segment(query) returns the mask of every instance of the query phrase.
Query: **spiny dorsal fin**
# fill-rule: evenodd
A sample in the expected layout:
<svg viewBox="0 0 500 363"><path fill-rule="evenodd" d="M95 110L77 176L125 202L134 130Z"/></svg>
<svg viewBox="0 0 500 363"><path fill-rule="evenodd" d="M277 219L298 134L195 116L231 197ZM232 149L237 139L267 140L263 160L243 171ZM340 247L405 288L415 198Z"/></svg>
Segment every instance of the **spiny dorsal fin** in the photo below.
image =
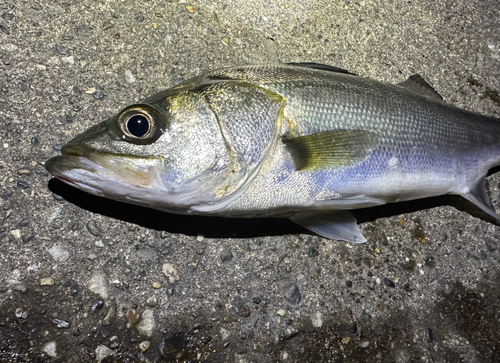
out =
<svg viewBox="0 0 500 363"><path fill-rule="evenodd" d="M316 69L333 72L337 73L341 73L353 75L357 75L346 70L338 67L327 65L311 62L291 62L285 64L289 65L302 67Z"/></svg>
<svg viewBox="0 0 500 363"><path fill-rule="evenodd" d="M293 159L296 170L320 170L338 168L348 166L365 159L371 152L377 142L377 138L373 132L364 130L333 130L295 138L284 141Z"/></svg>
<svg viewBox="0 0 500 363"><path fill-rule="evenodd" d="M420 76L420 75L416 74L411 76L405 81L397 84L397 85L426 96L441 100L443 100L442 96Z"/></svg>

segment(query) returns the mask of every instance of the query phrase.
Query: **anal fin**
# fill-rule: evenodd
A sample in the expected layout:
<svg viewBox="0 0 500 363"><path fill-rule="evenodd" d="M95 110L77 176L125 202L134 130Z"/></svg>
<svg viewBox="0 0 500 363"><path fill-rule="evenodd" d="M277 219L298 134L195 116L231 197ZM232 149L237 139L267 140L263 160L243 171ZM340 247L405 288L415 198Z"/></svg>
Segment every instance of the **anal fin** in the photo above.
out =
<svg viewBox="0 0 500 363"><path fill-rule="evenodd" d="M352 213L347 211L336 211L331 213L303 216L299 216L291 218L293 222L323 237L335 240L340 240L355 243L363 243L367 241L365 237L362 234Z"/></svg>
<svg viewBox="0 0 500 363"><path fill-rule="evenodd" d="M500 216L495 211L493 207L487 190L486 183L486 179L482 178L474 187L470 189L469 193L461 195L463 197L471 202L483 211L490 216L494 218L498 221L500 221Z"/></svg>

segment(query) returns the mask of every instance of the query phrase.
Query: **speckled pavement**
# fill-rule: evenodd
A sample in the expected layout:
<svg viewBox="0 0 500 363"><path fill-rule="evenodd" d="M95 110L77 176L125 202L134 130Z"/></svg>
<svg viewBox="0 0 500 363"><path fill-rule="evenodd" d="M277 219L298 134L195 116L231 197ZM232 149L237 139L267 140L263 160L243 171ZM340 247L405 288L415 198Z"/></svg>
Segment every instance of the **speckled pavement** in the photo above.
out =
<svg viewBox="0 0 500 363"><path fill-rule="evenodd" d="M0 0L0 362L496 362L500 361L500 228L480 218L474 208L457 198L437 198L364 210L356 213L368 243L355 245L318 238L285 220L232 220L171 215L94 197L52 180L40 163L57 154L61 146L77 134L129 105L205 70L248 63L285 62L319 62L345 68L360 75L387 82L397 83L418 72L451 104L488 115L500 117L500 4L497 0L445 1L229 1L202 2L146 0L77 1L73 0ZM493 202L498 212L500 172L488 177Z"/></svg>

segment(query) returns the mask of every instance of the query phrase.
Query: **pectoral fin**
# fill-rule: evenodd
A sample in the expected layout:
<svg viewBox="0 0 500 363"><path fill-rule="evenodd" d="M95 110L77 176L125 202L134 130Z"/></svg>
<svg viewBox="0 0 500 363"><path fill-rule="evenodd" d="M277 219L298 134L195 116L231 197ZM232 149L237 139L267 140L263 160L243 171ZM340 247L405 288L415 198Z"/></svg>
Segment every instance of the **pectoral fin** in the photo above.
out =
<svg viewBox="0 0 500 363"><path fill-rule="evenodd" d="M363 243L367 241L359 229L355 217L349 211L338 211L319 215L300 216L291 218L293 222L317 234L326 238L345 241L353 243Z"/></svg>
<svg viewBox="0 0 500 363"><path fill-rule="evenodd" d="M319 170L336 168L348 166L367 158L377 143L377 137L373 132L365 130L333 130L295 138L284 141L293 159L296 170Z"/></svg>

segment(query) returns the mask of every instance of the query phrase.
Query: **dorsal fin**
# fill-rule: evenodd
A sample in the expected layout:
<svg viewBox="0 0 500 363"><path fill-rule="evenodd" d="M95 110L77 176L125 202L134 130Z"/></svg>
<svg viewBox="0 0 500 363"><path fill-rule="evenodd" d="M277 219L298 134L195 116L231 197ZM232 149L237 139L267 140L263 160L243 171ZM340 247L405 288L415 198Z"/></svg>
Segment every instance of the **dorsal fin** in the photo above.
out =
<svg viewBox="0 0 500 363"><path fill-rule="evenodd" d="M285 64L289 65L303 67L307 68L316 69L333 72L337 73L341 73L353 75L357 75L346 70L338 67L327 65L311 62L291 62Z"/></svg>
<svg viewBox="0 0 500 363"><path fill-rule="evenodd" d="M431 97L436 99L443 100L442 96L419 75L417 74L410 76L406 81L396 84L405 88L418 93L425 96Z"/></svg>

